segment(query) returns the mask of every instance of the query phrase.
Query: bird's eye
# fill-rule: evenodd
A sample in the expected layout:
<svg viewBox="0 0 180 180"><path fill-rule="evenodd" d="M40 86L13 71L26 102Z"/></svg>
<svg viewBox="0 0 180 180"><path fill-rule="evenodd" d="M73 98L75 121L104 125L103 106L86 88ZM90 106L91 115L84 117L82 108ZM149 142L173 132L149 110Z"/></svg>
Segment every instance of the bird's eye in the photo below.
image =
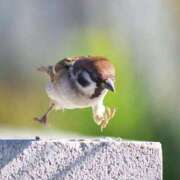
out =
<svg viewBox="0 0 180 180"><path fill-rule="evenodd" d="M82 72L78 74L77 80L80 85L84 87L86 87L91 83L88 81L88 77L86 76L90 76L85 72Z"/></svg>

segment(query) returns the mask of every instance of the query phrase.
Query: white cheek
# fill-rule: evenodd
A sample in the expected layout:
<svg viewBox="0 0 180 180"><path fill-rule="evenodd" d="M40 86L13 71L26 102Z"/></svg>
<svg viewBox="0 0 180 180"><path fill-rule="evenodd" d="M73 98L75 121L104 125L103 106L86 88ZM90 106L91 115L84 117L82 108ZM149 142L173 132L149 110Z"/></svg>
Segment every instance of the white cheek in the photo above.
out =
<svg viewBox="0 0 180 180"><path fill-rule="evenodd" d="M87 87L85 87L81 85L77 82L77 79L78 73L75 77L73 73L72 74L72 69L70 69L71 78L76 82L76 85L80 91L81 92L86 95L91 96L94 94L96 87L96 83L93 81L92 80L89 75L88 73L84 72L84 75L87 80L88 80L89 84Z"/></svg>
<svg viewBox="0 0 180 180"><path fill-rule="evenodd" d="M90 96L94 94L96 87L96 83L91 80L89 82L91 83L86 87L81 86L78 82L77 85L80 91L84 93L85 94Z"/></svg>

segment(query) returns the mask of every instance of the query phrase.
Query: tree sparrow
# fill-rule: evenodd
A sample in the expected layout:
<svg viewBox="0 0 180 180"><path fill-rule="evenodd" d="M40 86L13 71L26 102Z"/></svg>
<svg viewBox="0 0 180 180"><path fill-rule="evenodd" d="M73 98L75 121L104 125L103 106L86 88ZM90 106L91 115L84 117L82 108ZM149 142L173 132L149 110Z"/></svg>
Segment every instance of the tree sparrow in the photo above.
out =
<svg viewBox="0 0 180 180"><path fill-rule="evenodd" d="M114 117L115 113L115 109L113 108L111 109L103 105L103 100L108 90L113 91L115 90L114 84L115 78L115 71L114 67L105 57L95 56L82 56L78 57L69 57L63 59L53 66L43 66L37 69L40 71L45 72L50 78L50 82L47 84L46 89L47 94L50 99L50 105L48 110L43 116L39 118L34 119L42 123L47 123L47 116L50 111L54 109L70 109L91 107L93 112L93 116L96 123L102 129L106 127L110 119Z"/></svg>

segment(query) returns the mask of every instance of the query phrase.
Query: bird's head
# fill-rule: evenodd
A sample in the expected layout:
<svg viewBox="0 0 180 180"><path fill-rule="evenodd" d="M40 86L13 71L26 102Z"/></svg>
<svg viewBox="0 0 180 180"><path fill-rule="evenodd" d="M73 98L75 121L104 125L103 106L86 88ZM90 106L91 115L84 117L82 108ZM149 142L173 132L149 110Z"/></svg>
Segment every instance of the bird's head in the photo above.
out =
<svg viewBox="0 0 180 180"><path fill-rule="evenodd" d="M97 56L89 56L87 57L79 57L75 62L71 68L71 76L73 79L78 90L85 95L89 96L91 98L96 98L100 96L103 92L107 92L107 90L114 91L115 89L114 83L115 79L115 71L114 67L106 58Z"/></svg>

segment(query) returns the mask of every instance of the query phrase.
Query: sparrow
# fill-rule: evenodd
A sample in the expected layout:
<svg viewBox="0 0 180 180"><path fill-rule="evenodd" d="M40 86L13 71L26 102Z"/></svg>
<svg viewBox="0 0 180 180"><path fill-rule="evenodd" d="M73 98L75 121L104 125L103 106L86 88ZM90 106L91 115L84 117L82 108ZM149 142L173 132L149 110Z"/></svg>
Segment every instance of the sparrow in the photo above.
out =
<svg viewBox="0 0 180 180"><path fill-rule="evenodd" d="M114 118L115 112L115 108L105 107L103 103L104 98L109 90L113 92L116 90L114 85L115 79L115 69L113 65L109 61L107 58L99 56L79 56L77 57L68 57L63 59L54 65L40 67L38 70L48 75L50 79L45 89L48 96L50 100L49 107L46 113L44 113L41 117L37 117L34 119L42 123L46 124L48 115L50 111L55 110L72 109L92 107L93 118L96 124L100 126L102 131L106 127L110 119Z"/></svg>

